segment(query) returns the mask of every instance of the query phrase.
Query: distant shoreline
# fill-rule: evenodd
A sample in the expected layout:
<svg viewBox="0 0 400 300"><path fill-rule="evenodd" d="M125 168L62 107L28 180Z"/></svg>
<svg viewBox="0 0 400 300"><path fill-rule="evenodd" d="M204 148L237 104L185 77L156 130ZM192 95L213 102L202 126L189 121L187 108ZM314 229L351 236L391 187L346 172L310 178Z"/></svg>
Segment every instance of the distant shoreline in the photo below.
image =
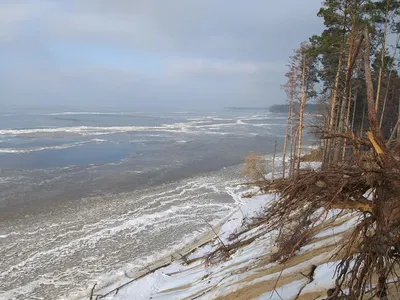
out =
<svg viewBox="0 0 400 300"><path fill-rule="evenodd" d="M223 109L230 110L268 110L269 112L270 107L226 107Z"/></svg>

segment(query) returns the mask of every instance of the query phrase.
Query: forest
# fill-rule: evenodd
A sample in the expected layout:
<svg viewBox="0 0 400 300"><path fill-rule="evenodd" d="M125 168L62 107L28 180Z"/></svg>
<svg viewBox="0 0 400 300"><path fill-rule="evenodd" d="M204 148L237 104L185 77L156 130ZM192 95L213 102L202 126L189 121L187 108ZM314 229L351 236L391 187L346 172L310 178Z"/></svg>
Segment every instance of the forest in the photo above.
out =
<svg viewBox="0 0 400 300"><path fill-rule="evenodd" d="M279 229L281 233L277 241L279 248L286 251L280 259L286 260L306 241L314 225L325 221L332 211L359 214L358 222L336 252L340 260L336 270L336 284L327 299L399 299L390 297L399 286L398 280L400 249L400 81L399 73L400 2L391 0L374 1L368 0L330 0L323 2L318 14L324 21L324 29L321 34L312 36L301 44L289 59L286 76L287 80L283 88L287 95L288 116L283 149L283 178L264 180L260 185L264 190L277 192L280 196L279 201L274 202L266 213L265 220L271 228ZM300 168L302 153L302 137L305 131L314 134L320 142L322 166L317 170ZM311 120L305 109L309 102L318 104L318 114Z"/></svg>

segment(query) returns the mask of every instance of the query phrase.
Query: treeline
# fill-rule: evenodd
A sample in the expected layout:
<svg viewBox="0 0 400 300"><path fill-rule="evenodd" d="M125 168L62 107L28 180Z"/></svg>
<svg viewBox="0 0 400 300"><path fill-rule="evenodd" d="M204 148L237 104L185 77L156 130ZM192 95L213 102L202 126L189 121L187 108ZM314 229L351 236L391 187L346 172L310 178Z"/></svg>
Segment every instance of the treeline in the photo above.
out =
<svg viewBox="0 0 400 300"><path fill-rule="evenodd" d="M289 59L286 83L283 87L288 97L288 105L273 107L274 111L286 109L288 117L284 147L284 158L289 151L291 170L300 164L300 152L304 127L304 113L309 110L306 104L310 101L319 103L310 107L318 107L319 117L309 131L315 132L322 140L323 162L325 166L339 163L351 159L352 151L349 141L352 137L366 138L370 126L368 113L367 92L369 88L374 96L374 103L379 127L384 141L393 141L397 139L400 121L399 35L400 31L399 11L400 1L388 0L329 0L323 2L318 14L324 21L325 28L320 35L311 36L308 41L303 42ZM371 81L371 86L367 86L367 81Z"/></svg>
<svg viewBox="0 0 400 300"><path fill-rule="evenodd" d="M290 109L290 108L289 104L282 104L280 105L273 105L269 107L269 111L275 113L288 113ZM307 113L317 113L318 111L322 111L324 107L325 106L318 103L316 104L307 104L305 107L304 111ZM300 104L298 103L294 103L293 108L294 106L294 111L299 111L300 108Z"/></svg>

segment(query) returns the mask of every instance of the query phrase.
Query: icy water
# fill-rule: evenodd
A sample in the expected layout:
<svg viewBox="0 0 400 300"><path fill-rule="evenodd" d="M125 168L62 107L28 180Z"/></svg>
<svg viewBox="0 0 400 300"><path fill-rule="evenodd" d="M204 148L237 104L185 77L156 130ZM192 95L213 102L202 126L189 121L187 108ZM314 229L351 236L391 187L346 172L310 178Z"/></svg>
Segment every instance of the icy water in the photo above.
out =
<svg viewBox="0 0 400 300"><path fill-rule="evenodd" d="M74 299L87 294L94 282L104 284L113 282L143 267L158 257L171 253L207 229L206 221L213 223L228 215L237 205L229 186L241 181L238 164L249 151L267 153L273 150L275 140L282 145L286 116L258 110L223 110L216 112L156 112L118 111L14 111L0 115L0 299Z"/></svg>

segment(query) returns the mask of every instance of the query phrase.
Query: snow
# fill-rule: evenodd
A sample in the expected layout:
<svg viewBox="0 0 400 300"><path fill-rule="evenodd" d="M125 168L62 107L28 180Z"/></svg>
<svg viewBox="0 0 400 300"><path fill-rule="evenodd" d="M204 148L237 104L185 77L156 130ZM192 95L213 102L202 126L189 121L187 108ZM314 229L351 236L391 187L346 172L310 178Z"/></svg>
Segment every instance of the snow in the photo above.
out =
<svg viewBox="0 0 400 300"><path fill-rule="evenodd" d="M321 162L301 162L300 165L301 168L305 169L309 169L316 170L321 168Z"/></svg>
<svg viewBox="0 0 400 300"><path fill-rule="evenodd" d="M187 259L190 260L191 260L204 257L216 248L216 246L215 245L207 244L202 247L198 248L198 250L194 252L187 256Z"/></svg>
<svg viewBox="0 0 400 300"><path fill-rule="evenodd" d="M293 299L298 293L301 288L305 285L307 281L308 280L304 279L303 280L299 280L292 282L291 283L278 288L274 291L268 292L255 299L259 300L268 300L266 299L272 300Z"/></svg>
<svg viewBox="0 0 400 300"><path fill-rule="evenodd" d="M293 281L280 287L275 291L269 291L262 294L257 299L261 300L266 299L293 299L304 286L302 294L329 289L334 285L333 277L337 262L328 262L332 257L334 250L317 253L306 260L286 268L282 272L275 270L269 274L268 270L278 265L278 263L268 263L268 255L275 251L274 245L275 231L269 232L264 224L249 230L248 226L253 217L262 214L269 203L277 199L277 195L271 194L255 196L249 199L242 197L244 192L243 187L230 187L226 190L241 204L236 211L226 218L218 228L213 226L219 237L226 246L237 241L231 237L234 233L242 241L251 238L257 237L252 243L238 249L231 254L229 258L216 264L208 265L204 264L204 258L220 246L220 241L216 239L198 248L188 255L187 259L196 261L186 266L183 261L175 261L168 266L164 267L137 280L120 289L116 295L111 295L102 299L113 300L149 300L189 299L194 298L207 300L223 296L244 288L250 288L255 284L277 279L281 277L296 275L309 269L311 265L317 265L314 275L314 281L309 284L307 278ZM335 225L322 231L313 237L321 240L305 245L295 255L303 255L317 249L336 244L341 238L340 234L353 227L357 220L357 216L341 215L339 210L333 210L320 219L344 222L339 225ZM319 163L308 163L302 167L319 168ZM319 211L314 215L318 217L324 211ZM322 222L318 220L318 225Z"/></svg>
<svg viewBox="0 0 400 300"><path fill-rule="evenodd" d="M302 254L309 251L320 248L326 246L334 245L339 243L342 238L339 236L333 236L331 237L326 239L310 244L304 246L296 253L298 254Z"/></svg>
<svg viewBox="0 0 400 300"><path fill-rule="evenodd" d="M336 267L338 263L339 262L330 262L319 265L316 269L314 275L314 280L310 283L303 289L302 294L306 294L306 293L318 291L322 291L326 290L335 286L335 282L334 277Z"/></svg>
<svg viewBox="0 0 400 300"><path fill-rule="evenodd" d="M340 233L342 233L348 230L357 224L358 218L356 217L354 217L350 219L349 220L338 226L334 226L327 229L321 232L314 236L315 238L319 238L326 237L332 235L336 235Z"/></svg>
<svg viewBox="0 0 400 300"><path fill-rule="evenodd" d="M276 195L269 194L267 195L255 196L249 199L246 199L244 203L223 223L219 230L219 237L225 245L236 242L236 240L231 241L230 237L234 234L238 234L251 222L252 218L260 214L271 200L275 200ZM207 244L199 248L194 252L190 254L187 258L190 260L204 257L214 250L219 246L219 240L217 240L212 244ZM255 228L239 236L242 240L252 236L260 231L260 228Z"/></svg>
<svg viewBox="0 0 400 300"><path fill-rule="evenodd" d="M268 195L255 196L247 200L245 204L240 207L223 225L220 230L220 237L223 242L228 242L230 236L234 233L238 233L242 226L247 224L243 224L243 219L249 223L253 217L261 214L268 203L277 197L273 194L266 194Z"/></svg>
<svg viewBox="0 0 400 300"><path fill-rule="evenodd" d="M169 299L181 299L188 297L197 293L201 293L225 282L224 279L230 276L235 270L252 266L256 263L259 257L264 256L272 245L265 239L254 242L254 246L249 249L240 249L227 261L219 265L206 266L201 262L195 263L188 266L183 265L182 262L175 262L131 283L119 290L117 294L111 295L103 299L112 300L126 300ZM240 198L241 207L227 218L218 231L219 237L225 244L234 243L230 240L231 234L237 234L244 230L254 217L260 214L265 208L269 202L276 199L276 195L270 194L266 195L255 196L249 199ZM208 243L199 248L186 258L190 260L204 257L219 246L219 242L217 239L212 243ZM250 230L241 236L241 239L251 237L259 233L262 227ZM236 281L240 280L243 276L236 274ZM229 282L235 278L230 277ZM236 194L239 189L235 189ZM187 288L181 289L186 286Z"/></svg>
<svg viewBox="0 0 400 300"><path fill-rule="evenodd" d="M317 267L314 281L307 285L307 278L289 283L277 289L278 294L270 291L261 295L256 299L293 299L302 287L306 285L302 293L331 287L335 263L324 263L332 257L333 251L325 252L315 256L306 261L285 269L281 272L276 272L255 278L249 281L244 279L277 265L274 263L257 266L258 262L270 252L273 246L273 237L275 233L273 232L261 236L248 246L239 249L226 261L218 264L207 266L200 260L189 265L185 265L180 262L174 262L170 265L154 272L122 288L117 294L106 297L107 300L142 300L153 299L162 300L198 297L198 299L213 299L253 285L258 283L277 279L281 276L288 276L292 274L297 274L307 269L313 264L323 264ZM275 199L275 195L266 195L250 198L237 212L233 213L221 227L220 236L224 242L229 243L228 239L231 234L241 231L246 225L242 221L257 215L270 201ZM218 241L201 247L187 258L191 259L204 257L218 246ZM336 242L335 238L328 238L304 247L299 251L298 255ZM239 238L254 236L265 230L262 226L258 228L254 228ZM355 221L351 219L341 225L342 229L351 225Z"/></svg>
<svg viewBox="0 0 400 300"><path fill-rule="evenodd" d="M125 300L129 300L136 299L134 300L145 299L150 299L152 295L159 291L159 289L162 285L170 277L166 273L178 272L180 269L176 264L172 264L169 266L158 270L153 273L149 276L146 276L138 280L131 283L128 288L123 288L119 291L117 295L113 295L103 299Z"/></svg>

